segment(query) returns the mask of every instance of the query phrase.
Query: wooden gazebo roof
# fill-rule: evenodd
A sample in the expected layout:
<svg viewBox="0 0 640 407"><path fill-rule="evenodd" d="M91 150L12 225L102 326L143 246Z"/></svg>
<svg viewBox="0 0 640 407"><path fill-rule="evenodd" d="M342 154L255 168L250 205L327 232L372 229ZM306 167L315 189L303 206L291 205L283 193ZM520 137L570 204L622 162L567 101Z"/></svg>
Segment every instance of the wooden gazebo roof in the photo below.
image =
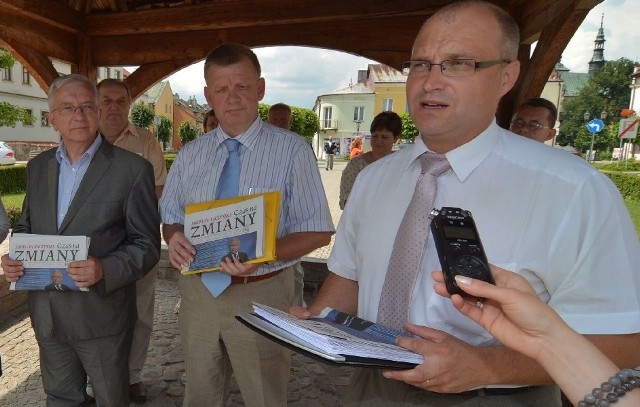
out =
<svg viewBox="0 0 640 407"><path fill-rule="evenodd" d="M448 0L334 0L312 1L290 0L0 0L0 46L9 50L31 73L45 91L58 74L49 58L66 61L72 64L72 70L96 79L96 66L141 66L126 79L134 97L168 75L204 58L209 50L221 43L229 41L242 43L252 47L284 45L310 46L337 50L359 55L396 67L409 57L413 40L421 24L442 6L452 2ZM492 0L512 14L521 26L520 60L523 66L519 83L511 94L504 100L502 117L509 117L514 102L540 94L552 69L571 38L589 11L603 0ZM534 54L530 57L530 45L538 40Z"/></svg>

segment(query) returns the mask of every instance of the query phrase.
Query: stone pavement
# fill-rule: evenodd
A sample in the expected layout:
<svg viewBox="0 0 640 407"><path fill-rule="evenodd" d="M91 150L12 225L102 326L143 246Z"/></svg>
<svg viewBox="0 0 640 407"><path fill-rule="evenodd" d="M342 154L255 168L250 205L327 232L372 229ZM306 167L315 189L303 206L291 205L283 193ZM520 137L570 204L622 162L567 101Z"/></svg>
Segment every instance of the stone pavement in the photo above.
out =
<svg viewBox="0 0 640 407"><path fill-rule="evenodd" d="M181 406L186 378L176 315L171 311L179 295L176 282L158 278L156 285L156 298L154 328L143 376L148 392L147 406ZM26 309L23 307L2 318L0 326L0 354L2 358L3 375L0 379L0 406L45 406L45 399L40 376L37 345ZM348 385L352 368L329 366L294 353L289 386L288 405L306 407L323 406L340 406ZM333 171L324 170L324 161L317 161L320 171L335 225L341 214L338 203L340 175L346 163L336 158ZM244 406L237 386L232 382L226 406ZM333 238L330 246L316 250L304 259L308 261L325 261L333 244ZM0 247L0 255L9 251L6 240Z"/></svg>

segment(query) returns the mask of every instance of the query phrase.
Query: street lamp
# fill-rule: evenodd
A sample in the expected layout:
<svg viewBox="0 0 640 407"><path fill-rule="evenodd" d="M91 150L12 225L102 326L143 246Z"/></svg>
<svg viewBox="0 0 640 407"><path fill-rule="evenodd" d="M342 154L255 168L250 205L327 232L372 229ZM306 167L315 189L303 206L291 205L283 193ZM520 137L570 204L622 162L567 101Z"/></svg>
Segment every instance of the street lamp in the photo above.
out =
<svg viewBox="0 0 640 407"><path fill-rule="evenodd" d="M588 159L589 162L593 162L595 158L595 155L593 150L594 146L594 142L595 134L599 132L601 129L600 130L591 132L591 140L589 152ZM585 122L588 122L591 116L591 115L588 111L584 113L583 117ZM603 122L606 118L608 113L604 110L600 113L600 117Z"/></svg>

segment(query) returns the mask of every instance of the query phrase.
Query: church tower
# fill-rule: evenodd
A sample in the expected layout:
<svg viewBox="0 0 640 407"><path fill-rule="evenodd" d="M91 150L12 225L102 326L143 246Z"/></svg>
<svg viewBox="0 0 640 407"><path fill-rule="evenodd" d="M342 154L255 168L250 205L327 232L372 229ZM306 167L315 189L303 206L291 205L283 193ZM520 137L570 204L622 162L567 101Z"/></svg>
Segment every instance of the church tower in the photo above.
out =
<svg viewBox="0 0 640 407"><path fill-rule="evenodd" d="M594 47L592 59L589 63L588 75L591 77L601 68L603 67L605 62L604 57L604 47L605 39L603 27L603 22L604 14L602 14L601 21L601 25L598 31L596 38L594 42Z"/></svg>

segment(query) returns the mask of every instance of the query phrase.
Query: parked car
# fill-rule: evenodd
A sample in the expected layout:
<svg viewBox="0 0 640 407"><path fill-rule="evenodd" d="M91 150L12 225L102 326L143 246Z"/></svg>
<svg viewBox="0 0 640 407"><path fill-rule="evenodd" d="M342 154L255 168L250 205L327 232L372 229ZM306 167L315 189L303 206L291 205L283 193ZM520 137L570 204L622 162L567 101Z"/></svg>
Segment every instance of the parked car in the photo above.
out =
<svg viewBox="0 0 640 407"><path fill-rule="evenodd" d="M5 143L4 142L0 142L0 165L14 165L16 162L14 151Z"/></svg>

